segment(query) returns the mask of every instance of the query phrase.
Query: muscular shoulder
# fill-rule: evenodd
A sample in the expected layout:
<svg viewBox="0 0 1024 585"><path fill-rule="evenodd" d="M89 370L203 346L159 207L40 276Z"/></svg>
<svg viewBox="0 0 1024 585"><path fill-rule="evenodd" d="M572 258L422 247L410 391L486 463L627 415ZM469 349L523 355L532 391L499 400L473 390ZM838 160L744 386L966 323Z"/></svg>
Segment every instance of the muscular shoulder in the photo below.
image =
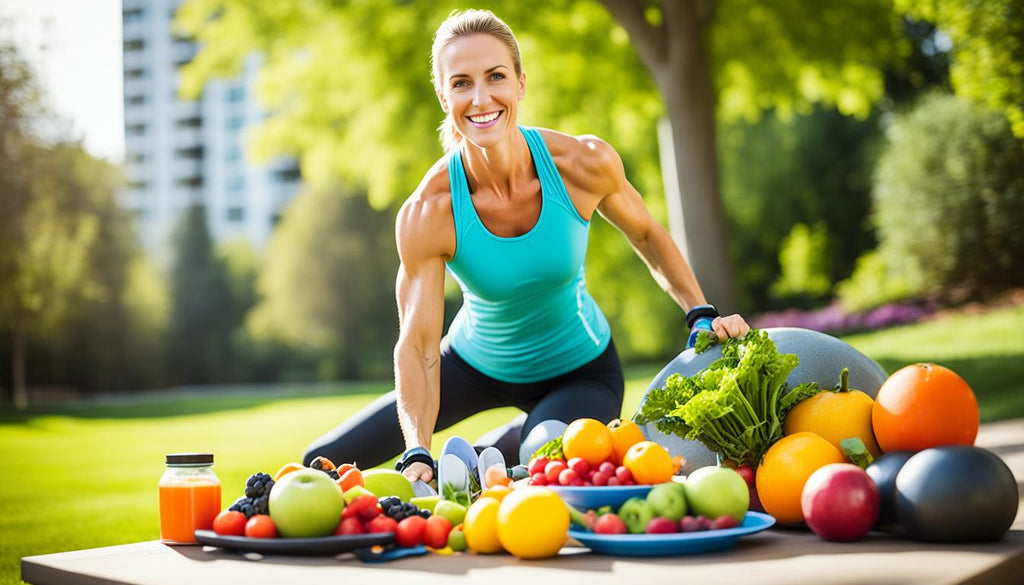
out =
<svg viewBox="0 0 1024 585"><path fill-rule="evenodd" d="M396 237L400 255L404 263L411 254L422 258L439 255L448 259L454 253L455 241L455 231L452 211L450 186L447 169L448 154L437 161L426 174L417 188L401 207L396 222Z"/></svg>
<svg viewBox="0 0 1024 585"><path fill-rule="evenodd" d="M584 191L599 196L604 196L616 190L624 174L621 158L617 152L609 143L594 135L584 135L574 136L551 130L541 129L541 133L564 181Z"/></svg>

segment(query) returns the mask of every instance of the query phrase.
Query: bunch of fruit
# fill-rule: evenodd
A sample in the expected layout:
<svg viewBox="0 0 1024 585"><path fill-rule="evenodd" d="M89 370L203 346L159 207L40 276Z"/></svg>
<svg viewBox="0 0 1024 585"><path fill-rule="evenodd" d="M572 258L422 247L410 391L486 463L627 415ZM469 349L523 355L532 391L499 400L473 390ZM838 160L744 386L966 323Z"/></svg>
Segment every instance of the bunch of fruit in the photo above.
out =
<svg viewBox="0 0 1024 585"><path fill-rule="evenodd" d="M630 421L614 421L606 425L594 419L578 419L569 424L562 435L540 449L527 466L530 485L593 486L624 486L640 484L655 484L669 481L682 465L681 457L674 458L660 445L645 439L638 425Z"/></svg>
<svg viewBox="0 0 1024 585"><path fill-rule="evenodd" d="M628 499L615 511L609 506L583 513L569 507L574 522L580 529L602 534L653 534L725 529L740 526L746 514L749 501L747 484L735 470L719 467L705 467L694 472L683 482L672 481L654 486L645 498L635 497Z"/></svg>
<svg viewBox="0 0 1024 585"><path fill-rule="evenodd" d="M973 446L979 427L978 403L968 383L951 370L940 365L920 363L906 366L885 379L874 400L867 394L848 388L848 372L843 371L837 391L820 393L795 405L784 422L785 436L768 448L756 472L756 489L765 510L783 524L804 523L825 540L852 541L864 538L872 529L898 523L909 537L930 541L957 542L980 542L999 539L1012 524L1017 508L1016 482L1006 465L993 453Z"/></svg>

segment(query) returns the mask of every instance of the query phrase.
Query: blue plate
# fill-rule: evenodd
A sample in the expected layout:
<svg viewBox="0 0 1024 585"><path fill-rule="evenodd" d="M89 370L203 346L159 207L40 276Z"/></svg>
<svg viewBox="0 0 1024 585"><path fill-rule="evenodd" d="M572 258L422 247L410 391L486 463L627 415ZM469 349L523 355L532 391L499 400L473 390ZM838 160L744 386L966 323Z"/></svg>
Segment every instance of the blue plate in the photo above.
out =
<svg viewBox="0 0 1024 585"><path fill-rule="evenodd" d="M569 535L596 553L623 556L665 556L698 554L725 550L733 547L742 536L762 531L775 524L775 519L770 515L748 511L743 523L737 528L684 533L656 534L630 534L612 535L570 530Z"/></svg>
<svg viewBox="0 0 1024 585"><path fill-rule="evenodd" d="M560 496L564 502L584 512L590 509L595 509L605 506L611 506L616 509L629 498L636 497L644 498L652 488L652 485L634 485L632 486L547 486Z"/></svg>

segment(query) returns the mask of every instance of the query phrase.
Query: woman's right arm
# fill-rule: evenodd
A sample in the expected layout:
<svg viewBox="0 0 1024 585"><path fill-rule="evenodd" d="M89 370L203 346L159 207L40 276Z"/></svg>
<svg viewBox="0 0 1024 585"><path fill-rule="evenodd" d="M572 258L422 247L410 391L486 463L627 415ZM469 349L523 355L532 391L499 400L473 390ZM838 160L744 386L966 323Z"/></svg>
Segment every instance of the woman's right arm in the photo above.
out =
<svg viewBox="0 0 1024 585"><path fill-rule="evenodd" d="M394 353L399 422L403 433L406 449L419 446L429 449L440 406L440 343L443 326L444 307L445 245L446 234L454 232L445 229L445 223L451 221L450 210L446 215L437 197L425 197L421 195L406 202L399 213L396 225L396 237L401 264L398 271L396 290L400 330ZM428 482L434 477L429 465L414 462L404 473L411 480L421 479Z"/></svg>

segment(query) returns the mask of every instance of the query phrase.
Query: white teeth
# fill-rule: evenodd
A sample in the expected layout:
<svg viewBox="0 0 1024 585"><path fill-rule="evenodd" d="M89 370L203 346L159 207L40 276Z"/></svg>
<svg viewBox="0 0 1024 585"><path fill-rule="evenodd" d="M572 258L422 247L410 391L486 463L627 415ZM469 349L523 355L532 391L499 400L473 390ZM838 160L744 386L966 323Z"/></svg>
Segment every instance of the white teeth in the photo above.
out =
<svg viewBox="0 0 1024 585"><path fill-rule="evenodd" d="M476 123L480 124L487 123L494 120L499 116L500 112L494 112L494 113L482 116L469 116L470 120Z"/></svg>

